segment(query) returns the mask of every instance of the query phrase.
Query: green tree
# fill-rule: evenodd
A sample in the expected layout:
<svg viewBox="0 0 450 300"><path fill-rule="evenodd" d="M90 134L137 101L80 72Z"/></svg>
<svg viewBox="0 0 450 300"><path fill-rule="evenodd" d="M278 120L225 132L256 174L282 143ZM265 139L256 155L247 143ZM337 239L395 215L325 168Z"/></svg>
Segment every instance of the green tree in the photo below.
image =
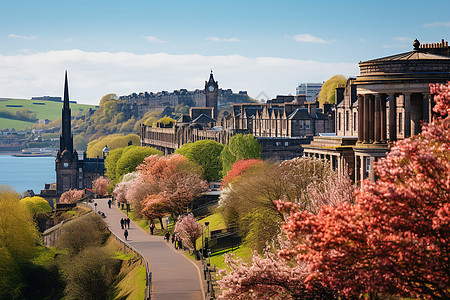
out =
<svg viewBox="0 0 450 300"><path fill-rule="evenodd" d="M111 181L115 181L116 179L116 170L117 162L120 158L122 156L123 150L125 148L117 148L112 150L111 150L109 154L106 158L105 161L106 175Z"/></svg>
<svg viewBox="0 0 450 300"><path fill-rule="evenodd" d="M230 138L228 146L224 147L221 154L221 158L223 167L223 174L225 175L232 167L233 163L241 159L249 159L253 158L257 159L261 157L261 147L256 139L253 135L249 134L244 135L242 134L237 134Z"/></svg>
<svg viewBox="0 0 450 300"><path fill-rule="evenodd" d="M87 157L98 157L96 156L102 157L102 151L106 144L110 150L110 151L117 148L122 148L127 146L130 141L134 145L140 145L140 139L138 135L134 134L123 135L121 134L114 134L110 135L92 141L88 144L87 153Z"/></svg>
<svg viewBox="0 0 450 300"><path fill-rule="evenodd" d="M159 124L166 126L170 126L174 124L175 122L175 120L169 117L165 116L165 117L160 118L157 122L152 125L155 127L156 127L158 123Z"/></svg>
<svg viewBox="0 0 450 300"><path fill-rule="evenodd" d="M87 141L83 135L75 135L74 138L74 146L76 150L81 151L86 151L87 149L88 143Z"/></svg>
<svg viewBox="0 0 450 300"><path fill-rule="evenodd" d="M20 203L24 204L30 212L34 215L35 215L42 212L52 212L52 209L48 202L43 198L38 196L33 196L35 197L26 197L20 200Z"/></svg>
<svg viewBox="0 0 450 300"><path fill-rule="evenodd" d="M135 171L136 167L142 163L145 158L151 155L157 155L161 156L163 153L160 151L150 147L133 146L129 146L124 149L122 154L116 165L116 180L121 182L123 175Z"/></svg>
<svg viewBox="0 0 450 300"><path fill-rule="evenodd" d="M182 155L186 157L191 161L196 163L203 168L203 176L206 180L211 181L221 179L222 163L220 155L224 147L223 145L215 141L211 140L202 140L194 143L189 143L178 149L175 152Z"/></svg>
<svg viewBox="0 0 450 300"><path fill-rule="evenodd" d="M24 285L21 273L21 268L30 263L30 260L35 256L37 248L36 243L38 239L37 231L33 221L32 215L27 208L25 204L20 202L18 193L6 186L0 186L0 299L16 299L20 297L21 291Z"/></svg>
<svg viewBox="0 0 450 300"><path fill-rule="evenodd" d="M334 104L335 102L335 93L336 87L340 84L346 84L347 80L346 76L340 75L335 75L323 83L318 99L321 107L325 103L329 103Z"/></svg>

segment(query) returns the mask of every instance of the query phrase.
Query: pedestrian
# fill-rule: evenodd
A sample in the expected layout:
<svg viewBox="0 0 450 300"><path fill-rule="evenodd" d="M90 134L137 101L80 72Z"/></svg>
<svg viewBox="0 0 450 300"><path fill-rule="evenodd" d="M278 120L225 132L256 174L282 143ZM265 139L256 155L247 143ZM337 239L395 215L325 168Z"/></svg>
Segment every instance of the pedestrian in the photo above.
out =
<svg viewBox="0 0 450 300"><path fill-rule="evenodd" d="M130 218L128 218L126 219L127 227L130 228L130 220L131 222Z"/></svg>
<svg viewBox="0 0 450 300"><path fill-rule="evenodd" d="M108 201L108 206L110 210L111 208L111 206L112 202L110 198Z"/></svg>
<svg viewBox="0 0 450 300"><path fill-rule="evenodd" d="M152 220L150 226L151 235L153 235L154 230L155 226L155 225Z"/></svg>
<svg viewBox="0 0 450 300"><path fill-rule="evenodd" d="M173 245L175 241L175 233L173 233L172 236L171 241Z"/></svg>
<svg viewBox="0 0 450 300"><path fill-rule="evenodd" d="M126 230L125 228L124 234L125 240L127 240L128 234L127 228Z"/></svg>
<svg viewBox="0 0 450 300"><path fill-rule="evenodd" d="M183 249L182 240L182 239L180 236L178 242L178 247L179 249Z"/></svg>
<svg viewBox="0 0 450 300"><path fill-rule="evenodd" d="M95 213L97 210L97 203L94 203Z"/></svg>
<svg viewBox="0 0 450 300"><path fill-rule="evenodd" d="M165 236L165 240L168 242L170 238L170 234L169 231L166 231Z"/></svg>
<svg viewBox="0 0 450 300"><path fill-rule="evenodd" d="M124 224L125 222L123 218L120 220L121 228L124 229Z"/></svg>

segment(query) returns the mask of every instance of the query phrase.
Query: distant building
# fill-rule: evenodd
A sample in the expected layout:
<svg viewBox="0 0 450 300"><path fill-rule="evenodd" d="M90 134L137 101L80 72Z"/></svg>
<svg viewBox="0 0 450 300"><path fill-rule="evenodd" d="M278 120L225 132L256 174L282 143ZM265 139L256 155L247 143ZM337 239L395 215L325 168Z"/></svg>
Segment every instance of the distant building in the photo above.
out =
<svg viewBox="0 0 450 300"><path fill-rule="evenodd" d="M390 148L395 141L413 136L421 132L421 122L427 123L431 121L433 101L430 93L429 84L438 83L447 83L450 79L450 48L444 40L439 43L421 45L416 39L412 51L381 58L360 62L360 75L355 78L350 78L345 86L341 86L336 89L336 135L315 137L311 145L305 146L304 155L312 157L316 157L329 160L333 168L340 169L347 165L355 182L368 177L374 181L373 163L380 158L385 157Z"/></svg>
<svg viewBox="0 0 450 300"><path fill-rule="evenodd" d="M62 123L60 141L60 148L57 153L55 164L56 176L56 194L58 198L62 193L71 189L77 189L92 188L92 181L103 175L104 175L104 158L87 158L85 154L80 160L78 153L73 147L73 137L71 131L71 112L70 108L68 86L67 71L65 76L64 97L64 102L62 112Z"/></svg>
<svg viewBox="0 0 450 300"><path fill-rule="evenodd" d="M58 102L62 102L62 98L60 97L44 96L40 97L32 97L31 100L35 100L48 101Z"/></svg>
<svg viewBox="0 0 450 300"><path fill-rule="evenodd" d="M309 102L314 102L317 100L318 96L323 84L321 83L300 83L296 89L296 95L305 95L306 97L306 101Z"/></svg>
<svg viewBox="0 0 450 300"><path fill-rule="evenodd" d="M279 160L288 159L302 155L302 145L309 143L314 135L324 132L334 132L334 112L329 104L324 110L318 108L318 102L305 103L305 96L279 96L264 103L251 103L233 104L232 114L224 114L221 118L217 118L215 114L218 85L211 73L209 81L205 81L205 92L208 102L208 108L192 107L189 115L182 115L171 128L154 127L141 125L141 145L154 147L169 155L184 144L206 139L214 140L223 144L227 144L232 136L238 133L254 135L262 148L261 158L271 158Z"/></svg>

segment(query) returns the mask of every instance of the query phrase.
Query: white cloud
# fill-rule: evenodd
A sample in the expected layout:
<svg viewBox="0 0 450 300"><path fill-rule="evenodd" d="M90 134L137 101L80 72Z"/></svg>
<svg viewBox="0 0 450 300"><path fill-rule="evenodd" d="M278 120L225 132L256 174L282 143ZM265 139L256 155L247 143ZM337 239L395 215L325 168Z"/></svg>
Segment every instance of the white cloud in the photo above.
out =
<svg viewBox="0 0 450 300"><path fill-rule="evenodd" d="M298 35L290 36L285 36L289 39L291 39L298 42L315 43L323 43L325 44L333 42L331 41L327 41L321 38L313 36L309 34L296 34Z"/></svg>
<svg viewBox="0 0 450 300"><path fill-rule="evenodd" d="M144 36L144 40L145 39L150 42L157 43L164 43L165 41L158 38L154 36Z"/></svg>
<svg viewBox="0 0 450 300"><path fill-rule="evenodd" d="M205 39L215 42L241 42L241 40L237 38L234 37L230 38L225 38L213 37L209 37Z"/></svg>
<svg viewBox="0 0 450 300"><path fill-rule="evenodd" d="M412 43L413 41L413 39L409 37L394 37L393 40L400 42L408 43Z"/></svg>
<svg viewBox="0 0 450 300"><path fill-rule="evenodd" d="M10 38L21 39L30 40L37 39L37 36L32 36L34 35L28 36L26 36L14 34L12 34L12 33L7 36Z"/></svg>
<svg viewBox="0 0 450 300"><path fill-rule="evenodd" d="M101 97L106 94L111 93L126 95L134 92L172 90L183 88L191 90L203 88L204 82L209 76L209 70L213 69L215 78L223 88L230 88L234 91L245 90L254 97L262 91L272 97L281 94L294 93L297 82L315 82L327 79L336 74L351 76L358 75L358 63L333 63L272 57L258 57L254 58L238 55L216 56L207 56L195 54L175 55L163 53L146 54L140 55L127 52L88 52L77 50L62 50L36 53L25 53L18 55L0 55L0 97L15 97L29 99L33 96L40 96L44 95L61 96L63 92L64 71L68 70L69 78L70 98L81 103L98 104Z"/></svg>
<svg viewBox="0 0 450 300"><path fill-rule="evenodd" d="M439 27L450 27L450 21L448 22L439 22L427 23L423 25L424 28Z"/></svg>

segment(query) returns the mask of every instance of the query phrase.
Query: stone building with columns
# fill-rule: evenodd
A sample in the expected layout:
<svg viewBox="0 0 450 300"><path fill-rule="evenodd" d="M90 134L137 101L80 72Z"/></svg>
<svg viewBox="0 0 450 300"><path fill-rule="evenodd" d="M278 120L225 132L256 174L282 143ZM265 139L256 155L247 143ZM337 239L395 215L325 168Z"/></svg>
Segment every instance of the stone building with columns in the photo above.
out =
<svg viewBox="0 0 450 300"><path fill-rule="evenodd" d="M445 83L450 80L450 46L443 40L439 43L421 45L416 39L412 51L372 60L364 61L359 63L360 75L355 78L349 79L346 86L341 86L336 89L336 135L315 138L311 145L304 147L304 155L331 160L337 168L342 168L346 163L351 171L352 177L356 182L368 177L372 180L376 180L372 169L373 164L379 157L385 157L393 142L420 133L421 129L421 122L430 122L433 103L429 90L429 83Z"/></svg>

